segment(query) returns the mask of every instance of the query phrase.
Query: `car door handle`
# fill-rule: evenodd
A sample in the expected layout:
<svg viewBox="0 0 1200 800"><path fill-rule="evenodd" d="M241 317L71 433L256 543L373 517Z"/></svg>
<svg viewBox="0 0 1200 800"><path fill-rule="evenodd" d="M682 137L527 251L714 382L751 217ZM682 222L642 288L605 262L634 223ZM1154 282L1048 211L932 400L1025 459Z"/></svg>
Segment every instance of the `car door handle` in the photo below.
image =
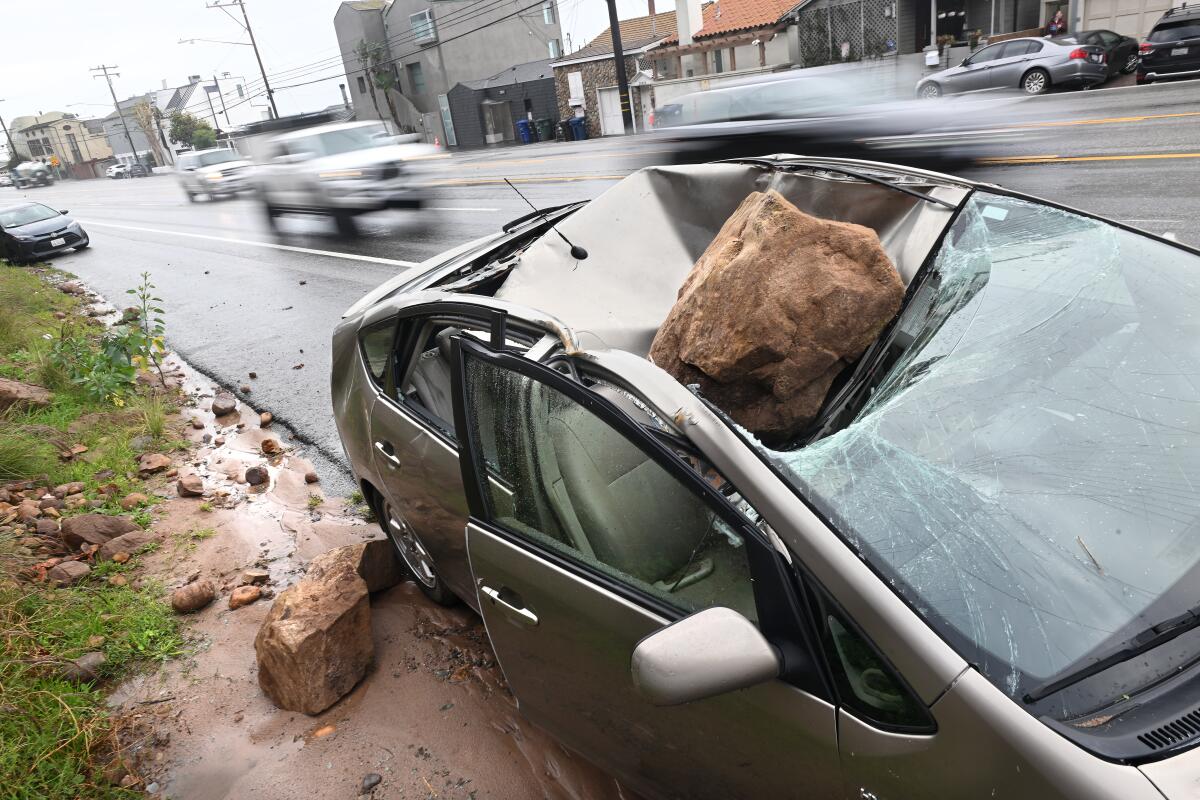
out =
<svg viewBox="0 0 1200 800"><path fill-rule="evenodd" d="M400 468L401 462L394 452L394 448L390 443L383 441L376 441L374 444L375 448L393 468Z"/></svg>
<svg viewBox="0 0 1200 800"><path fill-rule="evenodd" d="M507 615L509 618L532 627L538 625L538 617L530 610L524 606L520 596L503 586L499 591L479 582L479 592Z"/></svg>

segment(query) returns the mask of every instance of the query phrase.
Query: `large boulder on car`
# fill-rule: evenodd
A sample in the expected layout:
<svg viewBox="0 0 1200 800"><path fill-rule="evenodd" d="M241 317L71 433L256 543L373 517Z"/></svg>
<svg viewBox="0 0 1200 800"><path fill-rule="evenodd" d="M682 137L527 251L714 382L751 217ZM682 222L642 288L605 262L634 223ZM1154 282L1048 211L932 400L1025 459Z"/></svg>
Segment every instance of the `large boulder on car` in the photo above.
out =
<svg viewBox="0 0 1200 800"><path fill-rule="evenodd" d="M338 571L351 570L358 574L366 583L368 592L373 594L395 586L403 580L404 574L394 546L389 539L378 539L339 547L316 556L307 566L307 577L318 578Z"/></svg>
<svg viewBox="0 0 1200 800"><path fill-rule="evenodd" d="M283 709L316 715L328 708L351 690L366 675L374 656L367 585L348 558L339 567L313 573L278 595L255 640L259 685L275 705Z"/></svg>
<svg viewBox="0 0 1200 800"><path fill-rule="evenodd" d="M699 384L701 391L739 424L768 441L787 440L802 431L816 416L835 377L862 354L899 310L905 286L874 231L863 226L818 218L804 213L775 190L750 194L732 215L686 277L673 308L654 339L650 353L652 360L684 384Z"/></svg>

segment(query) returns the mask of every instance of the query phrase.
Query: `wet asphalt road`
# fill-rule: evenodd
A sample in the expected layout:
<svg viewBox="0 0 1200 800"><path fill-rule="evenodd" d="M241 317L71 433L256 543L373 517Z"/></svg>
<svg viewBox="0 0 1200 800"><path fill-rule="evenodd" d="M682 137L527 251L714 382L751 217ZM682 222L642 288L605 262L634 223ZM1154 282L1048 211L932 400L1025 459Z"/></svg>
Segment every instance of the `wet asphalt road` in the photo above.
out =
<svg viewBox="0 0 1200 800"><path fill-rule="evenodd" d="M95 180L22 191L0 188L0 202L23 196L68 210L87 227L94 247L56 260L118 305L143 271L149 272L167 311L168 341L187 361L229 387L251 384L250 403L273 414L307 443L330 489L349 490L329 401L330 334L343 311L378 283L456 244L491 232L529 209L501 180L508 176L539 207L594 197L632 170L664 160L668 151L650 138L612 138L598 141L538 145L457 155L436 164L433 208L425 212L391 212L361 219L362 237L352 241L335 238L329 223L317 218L284 218L279 236L272 235L252 198L189 203L170 176L118 181ZM1160 233L1170 231L1183 241L1200 247L1200 81L1155 86L1057 94L1017 104L1005 113L1040 138L1008 144L999 161L963 172L968 177L1039 195Z"/></svg>

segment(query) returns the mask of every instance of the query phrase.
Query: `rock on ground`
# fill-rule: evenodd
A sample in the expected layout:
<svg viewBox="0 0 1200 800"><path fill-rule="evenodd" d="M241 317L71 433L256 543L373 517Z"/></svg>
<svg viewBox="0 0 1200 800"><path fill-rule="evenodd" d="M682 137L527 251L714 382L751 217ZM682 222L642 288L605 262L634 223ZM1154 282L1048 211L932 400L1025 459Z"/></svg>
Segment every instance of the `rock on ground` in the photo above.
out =
<svg viewBox="0 0 1200 800"><path fill-rule="evenodd" d="M119 503L122 509L129 511L147 503L149 499L147 495L137 492L133 492L126 495Z"/></svg>
<svg viewBox="0 0 1200 800"><path fill-rule="evenodd" d="M80 561L64 561L50 569L47 574L47 580L52 586L59 587L70 586L86 577L91 571L88 565Z"/></svg>
<svg viewBox="0 0 1200 800"><path fill-rule="evenodd" d="M206 606L216 598L216 591L212 582L206 580L192 583L177 589L172 593L171 604L175 612L186 613L198 610Z"/></svg>
<svg viewBox="0 0 1200 800"><path fill-rule="evenodd" d="M89 652L66 664L62 669L61 674L66 680L79 683L93 681L99 677L99 670L106 662L106 655L101 652Z"/></svg>
<svg viewBox="0 0 1200 800"><path fill-rule="evenodd" d="M279 594L255 640L259 685L277 707L315 716L331 706L352 689L366 674L374 655L367 586L347 560L338 568L311 575Z"/></svg>
<svg viewBox="0 0 1200 800"><path fill-rule="evenodd" d="M355 572L366 582L368 592L375 593L395 586L404 579L404 572L391 542L385 538L339 547L316 556L308 565L307 576L317 578L348 569Z"/></svg>
<svg viewBox="0 0 1200 800"><path fill-rule="evenodd" d="M52 493L55 498L63 499L67 496L84 492L86 487L84 483L76 481L58 485L53 489Z"/></svg>
<svg viewBox="0 0 1200 800"><path fill-rule="evenodd" d="M237 609L255 602L261 597L262 591L257 585L243 585L234 589L230 595L228 604L230 609Z"/></svg>
<svg viewBox="0 0 1200 800"><path fill-rule="evenodd" d="M650 353L652 360L684 384L698 383L703 392L742 426L769 440L785 440L801 432L818 412L835 377L862 354L899 310L905 287L874 231L860 225L821 219L804 213L775 191L751 193L728 220L685 279L674 306L655 337Z"/></svg>
<svg viewBox="0 0 1200 800"><path fill-rule="evenodd" d="M177 485L177 492L180 497L201 497L204 493L204 486L202 478L197 475L185 475L178 480Z"/></svg>
<svg viewBox="0 0 1200 800"><path fill-rule="evenodd" d="M138 470L139 476L144 477L148 475L162 471L170 467L171 461L169 457L163 454L157 453L143 453L138 460Z"/></svg>
<svg viewBox="0 0 1200 800"><path fill-rule="evenodd" d="M269 472L264 466L251 466L245 470L245 479L248 484L252 486L256 486L268 482L269 478Z"/></svg>
<svg viewBox="0 0 1200 800"><path fill-rule="evenodd" d="M145 545L158 540L158 536L152 532L139 529L113 538L102 544L96 554L96 561L100 562L112 559L117 554L123 552L132 554Z"/></svg>
<svg viewBox="0 0 1200 800"><path fill-rule="evenodd" d="M61 526L61 537L65 544L74 550L85 544L102 545L114 537L141 529L128 518L101 514L85 514L64 519Z"/></svg>
<svg viewBox="0 0 1200 800"><path fill-rule="evenodd" d="M212 413L216 416L223 416L234 412L237 407L237 399L231 394L222 392L217 394L214 398L211 407Z"/></svg>
<svg viewBox="0 0 1200 800"><path fill-rule="evenodd" d="M9 408L23 409L47 407L53 399L53 394L43 387L6 378L0 376L0 412Z"/></svg>

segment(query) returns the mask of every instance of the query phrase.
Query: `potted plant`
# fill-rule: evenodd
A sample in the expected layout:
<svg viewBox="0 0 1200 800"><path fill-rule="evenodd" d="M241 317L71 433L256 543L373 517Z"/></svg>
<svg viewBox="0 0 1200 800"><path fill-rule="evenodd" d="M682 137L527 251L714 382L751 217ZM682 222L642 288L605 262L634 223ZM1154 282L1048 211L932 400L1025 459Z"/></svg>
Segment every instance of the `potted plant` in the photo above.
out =
<svg viewBox="0 0 1200 800"><path fill-rule="evenodd" d="M982 33L980 29L976 29L968 32L968 39L969 47L973 50L978 47Z"/></svg>
<svg viewBox="0 0 1200 800"><path fill-rule="evenodd" d="M939 49L939 54L946 54L953 45L955 41L955 37L950 34L945 34L937 37L936 42Z"/></svg>

